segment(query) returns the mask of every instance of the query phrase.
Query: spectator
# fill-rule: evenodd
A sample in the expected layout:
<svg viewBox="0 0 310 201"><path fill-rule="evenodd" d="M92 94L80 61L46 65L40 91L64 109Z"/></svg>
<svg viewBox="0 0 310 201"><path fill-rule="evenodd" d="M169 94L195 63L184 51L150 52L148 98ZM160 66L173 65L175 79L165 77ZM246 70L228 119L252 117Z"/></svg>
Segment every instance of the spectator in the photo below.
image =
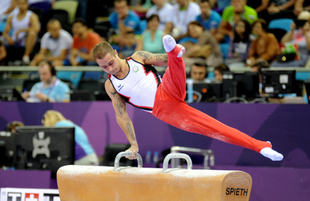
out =
<svg viewBox="0 0 310 201"><path fill-rule="evenodd" d="M204 62L194 62L190 67L190 78L195 82L203 81L205 82L209 82L208 78L207 80L208 74L207 68L209 66Z"/></svg>
<svg viewBox="0 0 310 201"><path fill-rule="evenodd" d="M39 68L39 73L41 82L36 83L32 88L30 92L24 92L20 95L28 102L68 102L70 98L69 95L69 87L63 82L59 80L56 76L56 71L53 65L49 62L44 61L40 63Z"/></svg>
<svg viewBox="0 0 310 201"><path fill-rule="evenodd" d="M153 2L155 5L148 10L146 14L146 18L149 18L151 15L156 14L159 16L160 22L159 29L163 31L165 31L166 25L167 21L168 23L168 19L169 19L173 9L173 6L169 3L165 1L167 0L153 0Z"/></svg>
<svg viewBox="0 0 310 201"><path fill-rule="evenodd" d="M221 41L223 40L223 36L222 34L218 34L218 31L219 25L222 19L220 15L215 11L211 9L210 0L201 0L199 4L201 12L201 15L197 16L196 21L200 22L206 30L207 30L218 40L216 41Z"/></svg>
<svg viewBox="0 0 310 201"><path fill-rule="evenodd" d="M16 0L1 0L0 3L0 22L5 21L10 13L15 9L16 5Z"/></svg>
<svg viewBox="0 0 310 201"><path fill-rule="evenodd" d="M267 25L271 20L275 19L284 18L289 18L294 19L297 17L294 15L293 8L294 4L296 0L271 0L271 4L268 6L267 10L269 14L268 16L264 16L265 21L266 19Z"/></svg>
<svg viewBox="0 0 310 201"><path fill-rule="evenodd" d="M72 66L89 65L94 65L96 64L91 52L95 45L99 43L101 41L101 37L96 33L94 32L88 31L86 23L83 19L79 18L81 19L76 19L73 23L72 27L72 31L74 35L73 40L73 42L70 55L70 62Z"/></svg>
<svg viewBox="0 0 310 201"><path fill-rule="evenodd" d="M143 4L143 1L139 1L138 0L137 5L136 5L131 9L136 12L140 18L140 19L144 19L146 16L147 11L152 7L155 5L153 3L152 5L152 0L145 0Z"/></svg>
<svg viewBox="0 0 310 201"><path fill-rule="evenodd" d="M214 68L214 76L215 80L220 81L222 82L223 80L223 72L225 72L230 71L229 67L225 64L220 64Z"/></svg>
<svg viewBox="0 0 310 201"><path fill-rule="evenodd" d="M95 151L89 142L88 138L85 132L82 128L71 121L65 118L60 112L53 110L48 110L44 115L42 120L42 124L47 127L74 127L75 129L75 159L74 164L77 165L99 165L99 161Z"/></svg>
<svg viewBox="0 0 310 201"><path fill-rule="evenodd" d="M1 40L0 41L0 65L3 64L4 59L6 58L7 54L5 47L5 46Z"/></svg>
<svg viewBox="0 0 310 201"><path fill-rule="evenodd" d="M186 49L186 51L183 57L192 58L201 58L206 59L207 65L211 66L215 66L223 62L222 54L218 43L214 37L208 32L204 30L204 29L200 23L196 21L192 21L188 26L188 34L189 38L187 39L190 41L184 42L180 41L180 42Z"/></svg>
<svg viewBox="0 0 310 201"><path fill-rule="evenodd" d="M249 56L249 52L251 44L250 33L251 35L252 29L252 28L248 21L242 19L238 21L237 21L234 27L234 37L230 42L230 48L228 53L228 57L229 59L225 62L232 63L237 62L241 62L245 63L246 60Z"/></svg>
<svg viewBox="0 0 310 201"><path fill-rule="evenodd" d="M27 0L17 0L17 4L19 11L14 14L8 18L6 26L3 35L7 42L10 47L14 49L16 47L25 47L24 55L23 55L22 59L25 64L29 64L30 60L30 54L31 54L36 41L37 34L40 30L40 25L39 20L37 15L28 9L28 5ZM10 31L13 31L12 36L9 35ZM15 54L13 52L7 55Z"/></svg>
<svg viewBox="0 0 310 201"><path fill-rule="evenodd" d="M37 66L41 61L46 60L52 62L54 66L61 66L69 64L69 60L70 50L72 45L73 39L71 35L66 31L61 28L61 25L59 21L55 19L51 19L47 24L47 28L48 32L43 35L41 42L41 48L39 53L35 56L30 65L35 66Z"/></svg>
<svg viewBox="0 0 310 201"><path fill-rule="evenodd" d="M281 43L285 45L297 45L297 49L298 55L299 58L292 61L288 61L284 62L275 61L271 63L271 66L297 66L304 67L307 63L307 62L310 57L310 12L308 11L302 11L298 16L298 20L295 22L298 24L292 23L291 26L291 31L287 32L281 39Z"/></svg>
<svg viewBox="0 0 310 201"><path fill-rule="evenodd" d="M256 0L254 1L247 1L247 5L253 8L257 13L259 18L264 18L268 13L267 8L270 2L270 0Z"/></svg>
<svg viewBox="0 0 310 201"><path fill-rule="evenodd" d="M271 62L276 59L276 58L279 53L279 46L278 42L276 38L272 33L268 33L267 30L267 26L266 22L262 19L258 19L257 21L253 23L253 32L257 35L257 39L253 40L252 43L250 50L249 57L246 61L246 65L249 66L262 59L263 59L270 63Z"/></svg>
<svg viewBox="0 0 310 201"><path fill-rule="evenodd" d="M211 2L210 2L212 7L210 8L215 9L221 14L225 8L231 5L231 0L211 0ZM215 2L217 6L215 8Z"/></svg>
<svg viewBox="0 0 310 201"><path fill-rule="evenodd" d="M138 47L137 45L136 51L143 50L153 53L164 53L165 51L162 42L162 40L164 32L161 30L159 30L160 19L158 15L157 14L153 14L147 18L148 29L143 32L141 37L138 42Z"/></svg>
<svg viewBox="0 0 310 201"><path fill-rule="evenodd" d="M80 13L79 13L81 18L86 19L88 2L90 0L76 0L78 1ZM60 0L56 0L58 1Z"/></svg>
<svg viewBox="0 0 310 201"><path fill-rule="evenodd" d="M112 27L116 32L116 35L111 37L109 40L111 41L109 42L113 42L120 45L125 45L125 41L124 36L125 36L127 32L134 31L135 35L140 33L140 29L139 25L140 23L140 19L138 15L133 11L129 9L127 2L127 0L115 0L114 3L115 12L111 13L109 17L109 21Z"/></svg>
<svg viewBox="0 0 310 201"><path fill-rule="evenodd" d="M252 8L246 5L245 6L246 0L232 0L232 5L225 8L222 15L222 20L219 27L219 32L225 36L229 36L230 38L234 38L233 28L236 22L241 19L245 19L246 20L251 24L256 20L257 20L257 15L256 11Z"/></svg>
<svg viewBox="0 0 310 201"><path fill-rule="evenodd" d="M296 0L295 2L294 9L294 13L297 17L302 11L310 11L310 1L306 0Z"/></svg>
<svg viewBox="0 0 310 201"><path fill-rule="evenodd" d="M10 121L12 122L8 122L5 128L5 131L13 133L16 133L16 127L23 127L24 125L24 123L19 121Z"/></svg>
<svg viewBox="0 0 310 201"><path fill-rule="evenodd" d="M195 3L188 0L177 0L177 4L174 5L172 12L171 12L169 21L166 24L166 34L170 34L171 33L173 37L177 40L182 39L180 38L186 37L188 25L191 22L196 20L197 16L201 14L201 12L199 6Z"/></svg>
<svg viewBox="0 0 310 201"><path fill-rule="evenodd" d="M124 59L130 56L134 53L137 46L138 40L135 35L133 31L128 31L124 37L125 41L125 43L119 47L119 57Z"/></svg>

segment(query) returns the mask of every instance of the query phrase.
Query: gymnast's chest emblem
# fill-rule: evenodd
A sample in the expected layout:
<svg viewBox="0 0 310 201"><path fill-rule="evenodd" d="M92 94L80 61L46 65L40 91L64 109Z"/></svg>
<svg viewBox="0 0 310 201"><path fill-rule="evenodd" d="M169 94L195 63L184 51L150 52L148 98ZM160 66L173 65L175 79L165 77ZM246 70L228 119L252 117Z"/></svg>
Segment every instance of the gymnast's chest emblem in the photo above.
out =
<svg viewBox="0 0 310 201"><path fill-rule="evenodd" d="M134 66L133 68L133 72L136 73L139 71L139 67L138 66Z"/></svg>

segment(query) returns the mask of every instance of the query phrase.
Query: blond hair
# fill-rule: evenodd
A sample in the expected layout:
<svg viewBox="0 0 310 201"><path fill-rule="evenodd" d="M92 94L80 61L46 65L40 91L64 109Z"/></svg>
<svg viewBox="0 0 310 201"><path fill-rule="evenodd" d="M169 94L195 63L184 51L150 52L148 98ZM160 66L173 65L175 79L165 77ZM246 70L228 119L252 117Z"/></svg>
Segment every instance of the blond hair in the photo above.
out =
<svg viewBox="0 0 310 201"><path fill-rule="evenodd" d="M11 132L14 133L16 132L16 127L20 127L24 126L24 123L23 123L19 121L11 121L13 122L9 122L6 126L6 129L4 130L9 131Z"/></svg>
<svg viewBox="0 0 310 201"><path fill-rule="evenodd" d="M60 112L53 110L49 110L47 111L46 111L43 117L44 125L47 126L55 126L57 122L65 120L67 120Z"/></svg>
<svg viewBox="0 0 310 201"><path fill-rule="evenodd" d="M107 42L105 41L103 41L99 43L93 48L92 52L94 59L102 59L109 53L114 56L114 50L111 45Z"/></svg>
<svg viewBox="0 0 310 201"><path fill-rule="evenodd" d="M310 12L308 11L303 11L298 15L297 19L298 17L298 20L305 20L310 21Z"/></svg>

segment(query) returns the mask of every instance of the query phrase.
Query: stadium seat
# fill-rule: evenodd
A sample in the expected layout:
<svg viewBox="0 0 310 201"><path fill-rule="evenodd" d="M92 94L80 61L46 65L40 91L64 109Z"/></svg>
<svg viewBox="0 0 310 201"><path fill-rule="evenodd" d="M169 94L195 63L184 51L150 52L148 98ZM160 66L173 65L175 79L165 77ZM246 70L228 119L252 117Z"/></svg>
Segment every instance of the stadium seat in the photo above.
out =
<svg viewBox="0 0 310 201"><path fill-rule="evenodd" d="M70 94L70 100L73 101L92 101L96 100L96 94L98 94L99 88L99 81L94 79L87 79L83 78L79 81L77 90L72 90Z"/></svg>
<svg viewBox="0 0 310 201"><path fill-rule="evenodd" d="M102 71L85 71L83 74L82 78L85 79L83 78L91 79L100 80L103 76L104 72Z"/></svg>
<svg viewBox="0 0 310 201"><path fill-rule="evenodd" d="M69 23L69 15L67 11L62 9L50 9L47 15L46 23L51 19L57 19L60 23L63 29L69 32L71 32L71 27ZM45 30L44 33L46 32Z"/></svg>
<svg viewBox="0 0 310 201"><path fill-rule="evenodd" d="M58 9L67 11L69 15L69 24L72 24L73 20L74 21L76 14L78 6L78 1L70 1L72 0L67 1L63 0L64 1L56 1L53 6L53 9Z"/></svg>
<svg viewBox="0 0 310 201"><path fill-rule="evenodd" d="M60 79L61 81L68 85L69 89L71 90L75 90L76 88L72 83L70 80L64 79Z"/></svg>
<svg viewBox="0 0 310 201"><path fill-rule="evenodd" d="M57 78L61 79L62 80L68 80L72 82L72 83L75 87L76 89L78 86L79 82L81 79L83 72L81 71L58 71L57 74Z"/></svg>
<svg viewBox="0 0 310 201"><path fill-rule="evenodd" d="M114 31L109 21L103 21L99 22L96 22L94 26L94 32L98 33L99 35L107 40L114 34Z"/></svg>
<svg viewBox="0 0 310 201"><path fill-rule="evenodd" d="M96 99L96 98L93 92L85 90L72 90L70 93L70 101L95 101Z"/></svg>
<svg viewBox="0 0 310 201"><path fill-rule="evenodd" d="M44 13L47 13L51 8L51 2L46 1L42 1L42 2L33 3L29 5L29 9L31 10L35 8L42 9Z"/></svg>
<svg viewBox="0 0 310 201"><path fill-rule="evenodd" d="M31 89L33 86L35 84L41 81L39 80L41 79L25 79L23 82L23 86L22 84L23 88L22 87L23 91L31 91Z"/></svg>
<svg viewBox="0 0 310 201"><path fill-rule="evenodd" d="M293 22L293 20L288 18L283 18L281 19L275 19L271 21L270 22L268 28L271 29L276 29L274 28L283 29L287 31L287 32L290 31L290 27L292 22Z"/></svg>
<svg viewBox="0 0 310 201"><path fill-rule="evenodd" d="M223 43L219 44L220 46L220 47L223 57L223 59L226 59L228 54L229 48L229 44L227 43Z"/></svg>
<svg viewBox="0 0 310 201"><path fill-rule="evenodd" d="M96 26L97 18L100 17L104 17L108 18L109 14L107 2L105 1L92 0L88 0L87 4L86 17L86 23L89 29L90 28L94 28L95 24ZM111 6L114 7L114 5Z"/></svg>
<svg viewBox="0 0 310 201"><path fill-rule="evenodd" d="M268 30L269 33L273 33L274 35L277 39L280 44L281 42L282 37L288 32L286 30L277 28L272 28Z"/></svg>
<svg viewBox="0 0 310 201"><path fill-rule="evenodd" d="M94 79L86 79L84 78L79 81L78 89L81 90L87 90L93 92L98 91L99 89L99 81Z"/></svg>
<svg viewBox="0 0 310 201"><path fill-rule="evenodd" d="M43 20L45 11L41 8L34 7L30 7L29 10L30 10L38 16L41 26L44 22L41 20Z"/></svg>
<svg viewBox="0 0 310 201"><path fill-rule="evenodd" d="M6 24L6 22L0 22L0 33L2 33L4 31ZM1 35L2 34L0 34L0 35Z"/></svg>

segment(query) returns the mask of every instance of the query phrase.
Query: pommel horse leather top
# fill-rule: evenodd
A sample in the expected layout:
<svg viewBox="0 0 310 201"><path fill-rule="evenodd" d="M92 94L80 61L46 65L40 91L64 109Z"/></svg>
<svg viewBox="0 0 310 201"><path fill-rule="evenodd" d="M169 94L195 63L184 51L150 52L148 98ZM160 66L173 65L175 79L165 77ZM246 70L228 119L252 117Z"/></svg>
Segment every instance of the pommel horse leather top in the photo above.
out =
<svg viewBox="0 0 310 201"><path fill-rule="evenodd" d="M242 171L201 170L181 169L166 169L152 168L130 167L115 169L113 167L97 166L86 166L68 165L60 168L57 173L57 179L60 196L61 201L99 201L103 200L112 201L128 201L132 200L137 201L172 201L176 200L181 201L204 201L248 201L250 196L252 185L252 179L250 175ZM178 156L185 155L189 158L186 154L177 154Z"/></svg>

